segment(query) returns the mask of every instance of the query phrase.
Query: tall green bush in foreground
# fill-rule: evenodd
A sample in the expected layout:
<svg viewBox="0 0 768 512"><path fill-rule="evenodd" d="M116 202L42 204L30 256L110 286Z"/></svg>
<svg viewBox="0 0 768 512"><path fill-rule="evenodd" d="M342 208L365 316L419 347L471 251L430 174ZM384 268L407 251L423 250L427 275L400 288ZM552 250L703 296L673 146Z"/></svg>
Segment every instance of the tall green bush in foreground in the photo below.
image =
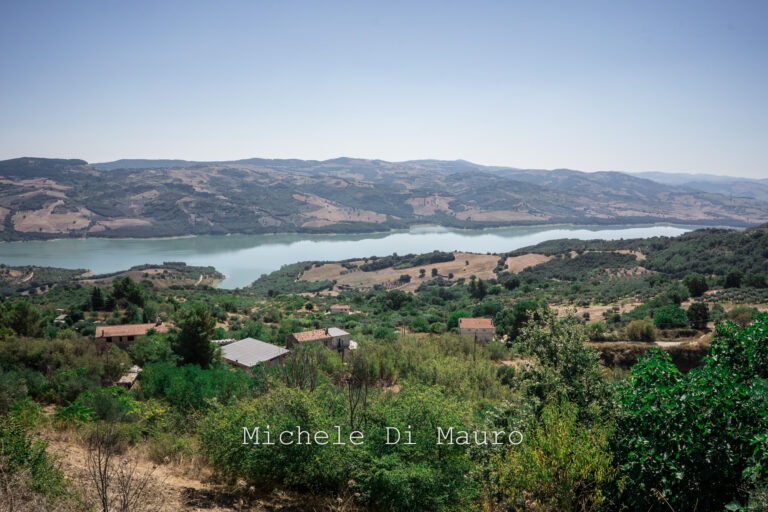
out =
<svg viewBox="0 0 768 512"><path fill-rule="evenodd" d="M433 388L416 386L397 393L381 392L376 394L359 427L364 436L359 445L350 443L346 399L329 385L310 391L295 388L277 387L252 400L226 406L214 406L200 423L200 446L222 479L232 481L241 478L256 486L286 485L295 488L328 493L355 492L361 504L391 510L469 510L477 495L476 485L470 477L472 464L466 445L436 443L437 427L471 430L468 404L445 396ZM332 436L327 444L266 445L265 433L268 427L273 443L282 431L297 432L297 427L309 432L324 431ZM400 444L387 444L387 427L399 429ZM243 427L260 429L260 444L253 444L255 438L244 437ZM344 444L335 444L337 425ZM396 431L390 430L390 441L396 441Z"/></svg>
<svg viewBox="0 0 768 512"><path fill-rule="evenodd" d="M764 315L750 326L739 330L733 323L719 327L704 365L682 375L673 364L668 354L654 349L634 367L628 380L619 392L617 422L613 446L627 483L624 499L631 510L695 510L702 512L713 510L744 510L751 490L764 486L768 471L767 437L768 421L768 315Z"/></svg>
<svg viewBox="0 0 768 512"><path fill-rule="evenodd" d="M564 401L560 402L551 401L542 409L541 419L527 433L525 440L520 446L513 446L504 454L493 459L492 481L494 493L502 504L514 510L533 510L550 511L591 510L612 508L608 498L617 486L618 470L613 463L613 456L609 449L610 428L599 424L588 426L578 421L578 411L574 405Z"/></svg>

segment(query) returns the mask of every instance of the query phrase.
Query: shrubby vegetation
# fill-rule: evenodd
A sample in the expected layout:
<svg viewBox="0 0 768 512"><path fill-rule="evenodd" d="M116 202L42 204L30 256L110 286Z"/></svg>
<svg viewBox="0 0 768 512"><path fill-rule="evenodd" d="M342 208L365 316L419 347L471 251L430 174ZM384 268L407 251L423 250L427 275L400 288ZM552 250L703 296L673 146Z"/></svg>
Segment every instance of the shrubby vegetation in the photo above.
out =
<svg viewBox="0 0 768 512"><path fill-rule="evenodd" d="M429 275L428 261L441 255L391 257L388 264L425 264L425 275L415 294L396 289L340 290L333 298L312 294L334 284L294 282L313 262L285 268L251 289L234 291L188 286L163 287L123 276L97 286L66 282L44 293L10 297L0 303L0 477L24 490L24 500L40 509L70 500L73 484L55 470L45 446L32 433L48 429L82 432L89 440L109 432L109 450L125 451L140 446L156 465L194 459L213 468L215 480L223 486L245 501L280 488L327 498L327 509L460 510L757 510L767 502L768 412L768 315L759 313L768 298L759 275L765 272L760 235L709 230L679 239L603 242L552 242L533 249L556 258L519 274L457 282ZM210 339L253 337L282 346L287 333L334 326L348 330L360 348L342 358L337 352L312 344L295 348L281 367L258 367L251 373L224 364ZM603 366L599 352L605 344L645 353L650 341L698 340L711 334L715 330L709 356L678 369L666 352L652 350L628 371ZM326 431L347 440L346 445L243 445L243 427L267 427L273 434L286 430ZM158 320L172 326L169 332L151 331L125 348L93 342L96 326ZM485 345L458 335L458 321L465 317L493 318L497 339ZM474 432L520 431L522 444L474 444ZM136 390L114 387L114 383L133 363L143 367ZM437 427L467 433L468 444L437 444ZM690 245L702 254L703 263L661 262L661 256L688 255ZM410 433L415 444L386 444L388 426ZM569 309L603 302L602 314L568 314ZM640 263L633 254L608 252L616 250L642 251L649 272L629 272ZM349 303L353 315L327 315L329 305ZM744 238L728 256L722 249L739 235ZM351 432L363 432L363 444L348 442Z"/></svg>
<svg viewBox="0 0 768 512"><path fill-rule="evenodd" d="M669 356L659 351L654 351L633 368L629 378L619 389L617 401L619 407L613 446L627 479L624 499L631 508L664 510L685 508L696 502L699 510L721 510L728 505L731 511L747 505L751 491L765 485L766 469L765 433L768 426L768 388L765 380L768 375L768 315L764 315L751 326L741 329L732 324L720 327L704 365L683 375L671 363Z"/></svg>

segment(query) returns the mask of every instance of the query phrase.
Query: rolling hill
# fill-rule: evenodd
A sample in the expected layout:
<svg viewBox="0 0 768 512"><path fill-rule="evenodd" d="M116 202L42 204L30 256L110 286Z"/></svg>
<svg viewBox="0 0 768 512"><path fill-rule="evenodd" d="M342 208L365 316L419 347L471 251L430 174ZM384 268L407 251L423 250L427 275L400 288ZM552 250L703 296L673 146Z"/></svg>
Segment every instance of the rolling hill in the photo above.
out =
<svg viewBox="0 0 768 512"><path fill-rule="evenodd" d="M4 241L64 237L147 237L234 233L317 232L335 233L379 231L426 223L462 228L561 223L582 224L621 224L667 222L708 225L746 226L768 221L768 202L759 197L741 197L667 184L617 172L586 173L572 170L544 171L482 166L464 161L423 160L396 163L377 160L344 158L322 161L251 159L227 162L192 162L180 160L127 160L91 165L82 160L22 158L0 162L0 235Z"/></svg>

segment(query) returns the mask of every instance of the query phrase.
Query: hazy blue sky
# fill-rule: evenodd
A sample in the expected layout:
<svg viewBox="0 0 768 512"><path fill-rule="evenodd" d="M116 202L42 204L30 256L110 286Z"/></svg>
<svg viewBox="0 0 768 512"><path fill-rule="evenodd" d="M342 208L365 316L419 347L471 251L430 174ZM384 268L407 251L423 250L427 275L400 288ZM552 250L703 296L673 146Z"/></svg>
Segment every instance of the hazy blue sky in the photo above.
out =
<svg viewBox="0 0 768 512"><path fill-rule="evenodd" d="M567 167L584 170L681 171L768 177L768 1L588 1L408 2L180 1L1 1L0 6L0 159L27 156L82 158L94 162L126 158L173 158L212 160L260 157L320 159L348 156L396 161L421 158L464 159L484 164L539 168Z"/></svg>

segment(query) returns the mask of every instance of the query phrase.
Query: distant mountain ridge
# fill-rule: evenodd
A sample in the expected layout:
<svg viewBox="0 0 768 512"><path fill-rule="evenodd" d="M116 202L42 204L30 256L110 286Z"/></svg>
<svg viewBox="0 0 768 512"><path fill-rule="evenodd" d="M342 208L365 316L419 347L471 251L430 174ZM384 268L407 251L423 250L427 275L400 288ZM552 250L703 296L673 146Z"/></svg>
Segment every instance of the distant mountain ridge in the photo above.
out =
<svg viewBox="0 0 768 512"><path fill-rule="evenodd" d="M692 190L722 194L732 196L753 198L768 201L768 179L741 178L704 174L690 174L646 172L644 173L634 173L635 176L647 178L659 183L677 186Z"/></svg>
<svg viewBox="0 0 768 512"><path fill-rule="evenodd" d="M380 231L427 223L460 228L567 223L574 224L624 224L666 222L703 225L746 226L768 221L768 199L756 194L744 196L669 184L618 172L588 173L564 169L550 171L484 166L465 161L417 160L402 163L343 157L324 161L255 158L223 162L198 162L182 160L127 160L89 165L83 160L28 158L0 161L0 232L4 240L22 240L61 237L143 237L241 233L310 232L340 233ZM730 184L736 188L740 182L735 178Z"/></svg>

